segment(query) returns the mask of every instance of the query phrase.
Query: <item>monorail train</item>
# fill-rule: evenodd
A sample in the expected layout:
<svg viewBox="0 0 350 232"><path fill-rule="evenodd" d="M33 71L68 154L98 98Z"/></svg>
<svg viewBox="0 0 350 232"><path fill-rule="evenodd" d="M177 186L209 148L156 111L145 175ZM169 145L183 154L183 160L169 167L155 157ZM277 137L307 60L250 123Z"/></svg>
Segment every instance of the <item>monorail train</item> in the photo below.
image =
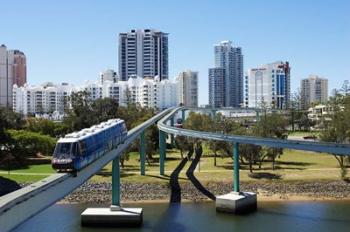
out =
<svg viewBox="0 0 350 232"><path fill-rule="evenodd" d="M115 148L126 139L127 133L127 129L124 120L118 119L111 119L107 121L79 131L68 134L63 138L60 138L57 143L54 152L52 162L52 167L59 171L76 171L83 168L105 154L107 152Z"/></svg>

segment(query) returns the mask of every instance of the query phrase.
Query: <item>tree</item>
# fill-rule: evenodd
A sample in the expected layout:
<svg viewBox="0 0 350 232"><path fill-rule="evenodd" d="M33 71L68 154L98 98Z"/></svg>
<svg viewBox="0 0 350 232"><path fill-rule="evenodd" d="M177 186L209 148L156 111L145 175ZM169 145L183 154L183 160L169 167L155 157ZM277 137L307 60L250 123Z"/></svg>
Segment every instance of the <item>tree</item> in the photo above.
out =
<svg viewBox="0 0 350 232"><path fill-rule="evenodd" d="M199 131L210 131L212 128L212 120L210 116L193 112L190 112L189 116L188 117L183 124L183 127L189 129ZM189 138L185 140L189 143L184 145L191 154L194 152L194 147L196 146L200 146L201 140L197 138Z"/></svg>
<svg viewBox="0 0 350 232"><path fill-rule="evenodd" d="M56 139L46 135L43 135L39 133L22 130L15 130L11 129L7 131L11 139L9 141L8 152L11 156L15 158L16 163L22 166L25 165L25 159L28 157L34 157L38 154L47 155L52 155L56 144Z"/></svg>
<svg viewBox="0 0 350 232"><path fill-rule="evenodd" d="M106 121L117 116L118 112L119 105L117 100L112 98L104 98L102 99L98 99L92 102L91 106L93 114L94 115L96 116L96 121L99 122Z"/></svg>
<svg viewBox="0 0 350 232"><path fill-rule="evenodd" d="M303 113L299 120L298 119L298 124L299 130L302 130L309 131L311 127L315 125L315 122L314 122L308 118L307 114Z"/></svg>
<svg viewBox="0 0 350 232"><path fill-rule="evenodd" d="M10 129L18 129L22 128L23 124L22 116L6 108L0 107L0 162L4 159L5 159L10 155L9 151L12 143L11 137L7 130Z"/></svg>
<svg viewBox="0 0 350 232"><path fill-rule="evenodd" d="M176 148L180 150L181 157L183 160L183 154L185 151L189 151L190 150L192 145L189 141L185 136L176 136L175 139L175 144Z"/></svg>
<svg viewBox="0 0 350 232"><path fill-rule="evenodd" d="M46 135L57 138L62 137L70 131L70 129L66 124L59 122L54 122L50 120L46 119L34 118L27 118L26 121L24 128L25 130L33 132L37 132Z"/></svg>
<svg viewBox="0 0 350 232"><path fill-rule="evenodd" d="M290 123L292 126L292 131L296 130L295 129L295 122L298 122L303 114L301 113L302 109L302 99L301 94L299 88L297 91L292 94L291 102L289 110L290 116ZM300 127L299 128L300 130Z"/></svg>
<svg viewBox="0 0 350 232"><path fill-rule="evenodd" d="M63 123L65 123L70 129L71 127L71 131L78 130L89 127L97 122L96 117L96 116L98 116L93 114L92 105L92 101L90 97L90 94L86 91L81 91L77 92L73 92L69 98L69 101L72 107L72 109L68 110L67 114L68 116L64 118Z"/></svg>
<svg viewBox="0 0 350 232"><path fill-rule="evenodd" d="M251 172L252 174L253 170L253 163L258 160L259 160L260 156L261 147L256 145L246 144L240 144L239 147L239 155L248 161L250 173Z"/></svg>
<svg viewBox="0 0 350 232"><path fill-rule="evenodd" d="M286 139L288 135L287 136L287 131L288 121L283 116L276 113L271 113L273 114L267 115L258 122L253 130L253 133L258 136L272 138ZM277 148L268 148L264 147L262 153L260 165L264 158L268 158L272 161L272 165L273 171L275 168L275 162L276 158L283 154L283 149Z"/></svg>
<svg viewBox="0 0 350 232"><path fill-rule="evenodd" d="M209 145L209 149L214 152L214 166L217 166L217 156L218 152L225 150L226 151L225 147L229 146L228 145L228 143L224 141L212 140L210 140L208 144Z"/></svg>
<svg viewBox="0 0 350 232"><path fill-rule="evenodd" d="M211 129L211 125L212 121L210 117L210 116L193 112L190 112L189 116L188 117L185 121L183 125L184 128L187 128L192 130L201 131L210 131Z"/></svg>
<svg viewBox="0 0 350 232"><path fill-rule="evenodd" d="M332 113L326 116L331 120L324 120L323 127L320 136L321 141L340 143L350 143L350 122L349 118L350 112L350 95L348 95L346 91L339 91L335 96L330 99L328 106L332 108ZM349 158L341 155L333 154L336 159L337 160L341 170L341 176L343 179L346 178L347 172L347 165L349 161Z"/></svg>

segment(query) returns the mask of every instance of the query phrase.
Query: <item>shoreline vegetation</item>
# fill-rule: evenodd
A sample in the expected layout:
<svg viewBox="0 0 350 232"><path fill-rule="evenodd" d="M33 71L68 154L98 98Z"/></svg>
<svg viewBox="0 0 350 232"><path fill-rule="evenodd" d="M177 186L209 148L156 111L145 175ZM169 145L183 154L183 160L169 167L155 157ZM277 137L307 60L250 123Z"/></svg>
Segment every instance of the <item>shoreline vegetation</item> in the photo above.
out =
<svg viewBox="0 0 350 232"><path fill-rule="evenodd" d="M258 201L308 201L331 200L350 200L350 184L340 180L338 181L288 182L245 182L241 183L241 191L249 191L257 193ZM171 188L168 184L156 183L121 183L121 203L145 203L150 202L154 203L158 202L165 203L170 201ZM60 201L59 204L72 204L77 203L86 204L107 205L111 203L111 183L97 183L89 182L84 184L65 198ZM211 200L198 191L191 183L181 183L181 190L182 202L207 202ZM228 193L232 190L232 184L227 182L217 183L211 183L203 184L209 191L215 195L220 195Z"/></svg>

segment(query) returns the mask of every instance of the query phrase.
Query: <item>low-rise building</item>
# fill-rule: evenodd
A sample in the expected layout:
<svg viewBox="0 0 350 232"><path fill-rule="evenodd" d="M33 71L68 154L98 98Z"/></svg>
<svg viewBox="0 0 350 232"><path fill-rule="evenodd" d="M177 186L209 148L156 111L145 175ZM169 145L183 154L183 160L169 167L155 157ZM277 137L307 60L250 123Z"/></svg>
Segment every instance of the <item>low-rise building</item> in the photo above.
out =
<svg viewBox="0 0 350 232"><path fill-rule="evenodd" d="M163 109L177 105L177 90L176 83L167 79L161 81L158 77L150 78L144 78L136 76L132 76L126 81L120 81L116 78L100 78L100 80L93 82L87 81L82 85L78 87L64 83L60 85L56 85L52 83L47 83L36 86L25 85L21 87L14 85L13 90L13 110L24 115L32 114L36 114L40 115L56 113L63 115L70 106L69 97L72 92L82 91L86 91L91 100L95 100L103 98L112 98L117 100L119 105L125 106L129 103L135 103L143 107L159 109Z"/></svg>
<svg viewBox="0 0 350 232"><path fill-rule="evenodd" d="M38 114L58 112L62 115L69 106L68 98L71 94L75 87L67 83L63 83L59 85L56 85L50 82L48 82L41 85L35 86L31 86L26 84L20 88L16 85L13 86L13 110L24 115L33 114Z"/></svg>

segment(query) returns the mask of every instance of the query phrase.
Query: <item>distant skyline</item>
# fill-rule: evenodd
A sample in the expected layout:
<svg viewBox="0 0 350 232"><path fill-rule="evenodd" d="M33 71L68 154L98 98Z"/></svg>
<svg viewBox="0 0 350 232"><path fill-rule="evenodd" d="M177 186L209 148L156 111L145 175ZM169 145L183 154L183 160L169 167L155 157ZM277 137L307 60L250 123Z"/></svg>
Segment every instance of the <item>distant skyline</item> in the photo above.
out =
<svg viewBox="0 0 350 232"><path fill-rule="evenodd" d="M80 84L85 80L98 80L98 72L111 68L118 71L118 35L122 32L127 32L133 29L154 28L169 34L169 78L174 79L179 72L189 69L198 71L199 91L199 104L208 104L208 68L214 67L214 45L224 40L231 40L234 46L241 46L244 57L244 70L276 61L289 61L291 66L291 74L292 92L299 88L300 80L313 73L329 79L329 90L340 88L343 81L350 79L349 69L350 65L349 53L350 49L350 1L344 0L333 1L329 0L316 1L308 0L281 1L273 0L260 1L256 0L244 1L186 1L182 0L169 2L161 1L94 1L90 0L82 1L50 1L38 0L28 1L20 0L18 1L3 1L1 5L2 11L0 15L1 24L0 37L0 44L4 44L10 49L18 49L24 52L27 58L27 79L29 84L40 84L47 81Z"/></svg>

